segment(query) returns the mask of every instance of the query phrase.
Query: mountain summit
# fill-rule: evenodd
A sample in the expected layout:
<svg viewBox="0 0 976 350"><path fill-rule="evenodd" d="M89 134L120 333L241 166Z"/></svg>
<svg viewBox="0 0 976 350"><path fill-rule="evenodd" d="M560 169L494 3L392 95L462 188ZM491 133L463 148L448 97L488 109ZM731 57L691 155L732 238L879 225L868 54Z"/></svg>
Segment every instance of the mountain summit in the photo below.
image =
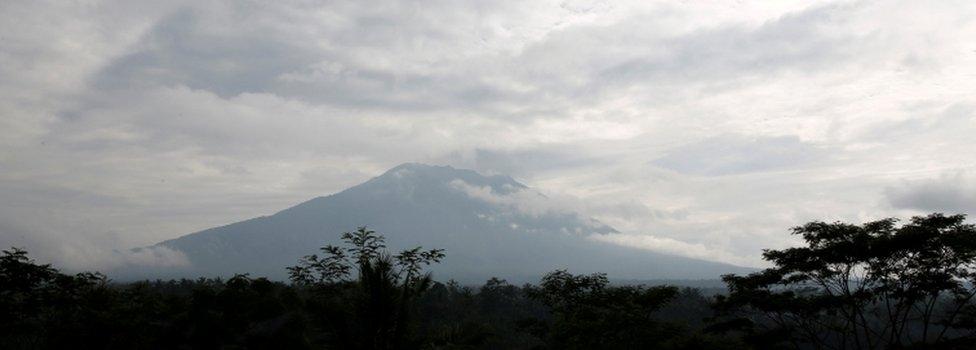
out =
<svg viewBox="0 0 976 350"><path fill-rule="evenodd" d="M606 272L615 279L716 278L725 273L742 272L745 268L620 246L587 239L589 235L616 234L616 230L596 220L582 216L507 176L499 175L486 176L471 170L407 163L391 169L379 176L333 195L315 198L274 214L201 231L156 244L185 254L190 265L174 273L189 276L242 273L284 279L286 266L294 265L301 256L319 252L317 248L327 244L338 244L341 233L366 225L384 235L389 248L396 250L418 246L446 249L447 258L433 269L436 278L443 280L450 278L465 282L481 282L492 276L518 281L533 281L548 271L565 268L577 273Z"/></svg>

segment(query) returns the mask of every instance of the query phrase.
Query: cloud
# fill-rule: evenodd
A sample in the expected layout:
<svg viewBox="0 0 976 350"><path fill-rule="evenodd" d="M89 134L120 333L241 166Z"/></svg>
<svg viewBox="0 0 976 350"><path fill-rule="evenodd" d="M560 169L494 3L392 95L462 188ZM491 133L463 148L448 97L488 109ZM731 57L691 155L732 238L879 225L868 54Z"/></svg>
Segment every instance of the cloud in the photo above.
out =
<svg viewBox="0 0 976 350"><path fill-rule="evenodd" d="M563 196L556 198L552 198L542 193L532 189L516 188L506 185L502 188L497 188L490 186L476 186L459 179L455 179L448 184L452 188L459 191L472 198L513 210L521 214L536 217L547 215L571 215L575 216L581 211L582 205L579 199Z"/></svg>
<svg viewBox="0 0 976 350"><path fill-rule="evenodd" d="M553 198L555 205L529 195L510 204L530 213L573 209L629 233L655 236L653 244L728 253L744 259L756 258L762 248L795 245L786 228L811 220L859 221L936 208L967 210L969 180L933 180L948 172L976 172L974 100L976 5L966 2L743 1L724 5L666 2L553 1L534 2L364 1L191 2L185 1L4 2L0 10L0 127L0 242L36 242L37 254L74 259L73 267L96 261L67 251L96 250L107 255L233 221L269 214L312 197L337 192L406 161L447 164L512 175ZM625 244L648 245L636 237Z"/></svg>
<svg viewBox="0 0 976 350"><path fill-rule="evenodd" d="M826 156L826 152L815 146L801 142L796 136L748 138L737 135L723 135L680 147L668 151L666 155L653 161L653 164L682 173L711 176L729 175L794 168L812 163Z"/></svg>
<svg viewBox="0 0 976 350"><path fill-rule="evenodd" d="M126 242L124 238L120 239L120 235L109 234L84 230L70 230L59 226L59 222L45 227L38 225L28 228L0 224L0 248L15 247L25 249L32 258L43 263L50 263L61 269L72 271L89 270L107 272L125 268L166 267L174 267L187 266L190 262L182 252L163 247L155 247L131 249L119 243L112 244L111 242ZM3 221L9 221L4 217L0 216Z"/></svg>
<svg viewBox="0 0 976 350"><path fill-rule="evenodd" d="M757 257L743 257L724 250L717 249L701 244L693 244L673 239L657 237L651 235L633 234L615 234L611 235L592 235L588 237L591 240L638 248L675 255L686 256L711 261L716 261L723 262L740 266L747 266L754 267L763 264Z"/></svg>
<svg viewBox="0 0 976 350"><path fill-rule="evenodd" d="M536 145L530 148L517 148L511 149L487 147L483 146L470 149L462 149L431 159L432 164L451 164L457 167L472 169L489 174L505 174L516 178L541 177L547 174L560 174L570 170L593 166L608 166L613 163L612 159L608 159L590 148L576 143L552 143ZM614 142L604 140L602 142Z"/></svg>
<svg viewBox="0 0 976 350"><path fill-rule="evenodd" d="M96 88L110 90L160 86L183 86L211 91L223 97L230 97L248 92L255 93L263 92L277 80L279 76L298 66L305 66L316 62L316 54L304 45L274 36L287 34L276 28L266 28L268 24L245 21L255 13L247 12L239 5L231 4L214 9L202 8L183 8L159 20L127 54L114 59L94 76L92 84ZM281 16L272 9L253 9L249 10L269 10L268 16ZM244 21L233 19L240 15Z"/></svg>
<svg viewBox="0 0 976 350"><path fill-rule="evenodd" d="M899 209L908 209L925 213L938 212L949 214L976 214L976 182L969 173L963 172L948 174L937 178L911 181L905 183L899 186L888 187L885 192L888 203L893 207Z"/></svg>
<svg viewBox="0 0 976 350"><path fill-rule="evenodd" d="M730 81L761 79L774 75L798 71L813 74L826 70L835 70L837 63L854 62L853 58L875 48L863 44L872 42L872 34L858 31L837 31L832 28L844 22L851 13L860 11L863 6L855 4L827 4L785 14L756 26L741 24L727 24L699 29L677 37L662 37L643 46L633 58L621 54L621 61L600 70L597 81L628 86L645 85L649 82L667 85L684 85L704 83L720 89L730 88ZM635 22L625 25L638 26Z"/></svg>
<svg viewBox="0 0 976 350"><path fill-rule="evenodd" d="M653 209L637 204L622 203L595 207L577 198L565 195L549 196L532 189L496 189L490 186L475 186L458 179L448 183L451 187L472 198L484 201L506 210L536 218L549 215L569 215L594 228L601 228L605 224L591 219L591 214L601 214L605 216L628 215L645 215L653 220L684 220L687 214L680 211L674 212ZM746 266L758 266L762 264L758 256L748 257L740 256L711 244L686 242L675 238L660 237L649 234L612 232L611 234L599 233L587 235L587 239L660 252ZM493 220L493 216L483 215L486 220Z"/></svg>
<svg viewBox="0 0 976 350"><path fill-rule="evenodd" d="M189 266L190 262L183 252L175 250L162 246L152 246L150 247L138 248L121 252L116 250L113 254L121 259L121 266L130 266L143 267L147 266L156 267L180 267Z"/></svg>

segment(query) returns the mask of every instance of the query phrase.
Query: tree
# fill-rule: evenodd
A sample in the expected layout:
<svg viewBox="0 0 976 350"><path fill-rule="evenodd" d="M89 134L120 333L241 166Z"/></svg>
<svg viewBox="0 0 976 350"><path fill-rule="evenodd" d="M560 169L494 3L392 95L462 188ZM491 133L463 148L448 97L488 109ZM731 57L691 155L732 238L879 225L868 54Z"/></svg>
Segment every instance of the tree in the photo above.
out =
<svg viewBox="0 0 976 350"><path fill-rule="evenodd" d="M776 266L747 276L728 275L723 277L730 294L719 299L718 306L736 319L730 322L746 326L747 331L767 341L778 335L782 343L796 348L881 349L917 346L952 348L961 342L974 340L973 328L964 321L971 317L976 279L976 227L966 223L963 215L933 214L914 218L899 227L896 219L887 219L861 224L812 222L792 229L793 234L801 236L806 243L804 247L764 251L763 258Z"/></svg>
<svg viewBox="0 0 976 350"><path fill-rule="evenodd" d="M348 247L327 246L320 248L324 256L311 255L303 257L296 266L288 268L291 280L296 284L327 292L319 294L326 300L320 306L330 317L336 344L364 348L381 349L404 348L409 340L412 323L411 314L412 302L416 296L430 288L432 281L430 273L425 273L422 268L441 261L445 256L442 249L423 250L419 247L402 251L394 256L387 251L383 237L363 226L354 231L343 233L342 238ZM341 293L344 288L353 290L355 303L351 309L347 308ZM354 281L349 277L354 268L358 278Z"/></svg>
<svg viewBox="0 0 976 350"><path fill-rule="evenodd" d="M105 307L107 300L106 277L99 273L84 272L73 275L63 274L48 264L38 264L28 257L25 250L17 248L3 250L0 259L0 316L0 338L5 346L16 347L59 347L81 341L93 344L103 343L106 339L97 333L102 329L97 329L100 313Z"/></svg>
<svg viewBox="0 0 976 350"><path fill-rule="evenodd" d="M677 287L610 286L606 274L574 275L564 270L556 270L544 276L539 287L528 290L531 296L541 301L551 309L553 320L547 332L551 347L564 349L569 348L587 349L594 348L640 348L663 344L677 336L679 330L670 328L671 324L660 322L653 317L653 313L677 294Z"/></svg>

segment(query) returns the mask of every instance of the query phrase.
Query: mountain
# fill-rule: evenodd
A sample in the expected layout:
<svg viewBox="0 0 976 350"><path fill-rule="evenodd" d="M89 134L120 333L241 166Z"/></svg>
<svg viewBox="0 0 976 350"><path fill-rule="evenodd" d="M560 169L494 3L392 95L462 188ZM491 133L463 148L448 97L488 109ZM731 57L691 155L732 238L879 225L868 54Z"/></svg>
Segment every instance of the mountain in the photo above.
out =
<svg viewBox="0 0 976 350"><path fill-rule="evenodd" d="M749 271L740 267L620 246L588 239L588 235L612 235L618 232L607 225L565 209L558 209L559 204L509 177L500 175L487 176L468 170L408 163L396 167L377 177L333 195L315 198L274 214L205 230L162 242L151 248L166 248L180 252L189 259L189 266L165 272L182 276L219 275L248 272L252 275L284 279L286 266L294 265L301 256L319 252L317 248L327 244L338 244L341 233L365 225L385 236L389 248L396 250L418 246L446 249L447 258L433 269L436 279L476 283L495 276L513 281L537 281L538 277L553 269L565 268L575 273L607 272L611 278L630 279L695 279L716 278L725 273Z"/></svg>

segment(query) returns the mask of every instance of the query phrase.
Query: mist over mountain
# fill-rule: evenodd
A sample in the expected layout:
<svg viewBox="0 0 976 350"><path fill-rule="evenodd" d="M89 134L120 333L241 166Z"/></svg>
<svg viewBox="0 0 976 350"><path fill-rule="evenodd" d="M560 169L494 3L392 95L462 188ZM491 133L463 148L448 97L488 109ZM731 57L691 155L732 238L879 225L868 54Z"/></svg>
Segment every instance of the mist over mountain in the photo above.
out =
<svg viewBox="0 0 976 350"><path fill-rule="evenodd" d="M441 280L453 279L473 283L495 276L513 281L534 281L545 272L565 268L577 273L606 272L613 279L695 279L716 278L725 273L742 272L748 269L725 264L677 256L591 240L587 236L618 234L612 227L564 208L542 194L507 176L499 175L485 176L473 171L449 167L408 163L396 167L366 182L329 196L315 198L274 214L200 231L135 251L159 250L185 255L186 263L178 267L128 269L117 274L126 278L229 275L240 273L283 279L287 276L285 267L294 265L301 256L317 253L320 246L339 243L341 233L365 225L385 236L387 244L394 251L417 246L446 249L447 258L433 269L435 278Z"/></svg>

